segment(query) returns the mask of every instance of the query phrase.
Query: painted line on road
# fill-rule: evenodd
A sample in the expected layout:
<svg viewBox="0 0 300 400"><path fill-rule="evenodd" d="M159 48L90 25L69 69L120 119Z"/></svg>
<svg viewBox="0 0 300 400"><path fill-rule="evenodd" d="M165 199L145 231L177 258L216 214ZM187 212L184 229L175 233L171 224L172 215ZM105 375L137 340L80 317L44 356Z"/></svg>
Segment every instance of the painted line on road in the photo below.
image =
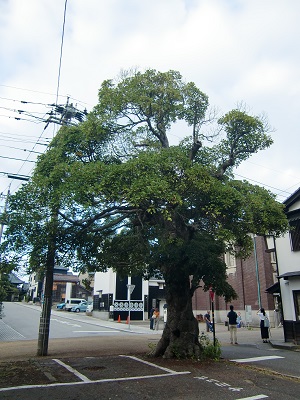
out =
<svg viewBox="0 0 300 400"><path fill-rule="evenodd" d="M75 330L77 331L73 331L73 333L111 333L111 331L110 330L96 331L89 331L79 330L81 331L77 330L79 331ZM122 333L118 331L117 332L113 332L114 334L117 333Z"/></svg>
<svg viewBox="0 0 300 400"><path fill-rule="evenodd" d="M69 386L74 386L88 384L106 383L111 382L118 382L136 380L145 379L162 378L187 374L191 374L188 370L187 372L179 372L164 374L150 375L142 376L138 376L122 378L115 378L95 380L82 381L78 382L55 383L51 384L29 385L18 386L12 387L0 388L0 393L15 390L31 389L42 388L56 387Z"/></svg>
<svg viewBox="0 0 300 400"><path fill-rule="evenodd" d="M120 357L129 358L131 359L142 363L153 367L156 368L160 369L171 374L176 374L179 372L166 368L162 367L153 363L140 359L134 356L122 355L120 355ZM190 373L189 371L185 371L182 373Z"/></svg>
<svg viewBox="0 0 300 400"><path fill-rule="evenodd" d="M62 360L54 359L52 360L54 361L66 369L70 372L72 373L84 382L91 382L91 380L84 375L79 372L75 369L61 361Z"/></svg>
<svg viewBox="0 0 300 400"><path fill-rule="evenodd" d="M229 361L240 363L254 362L258 361L262 361L276 359L281 359L286 357L276 356L262 356L260 357L247 358L241 359L232 359Z"/></svg>
<svg viewBox="0 0 300 400"><path fill-rule="evenodd" d="M248 398L236 399L239 400L257 400L265 398L269 398L268 397L267 395L256 395L258 396L246 397Z"/></svg>
<svg viewBox="0 0 300 400"><path fill-rule="evenodd" d="M76 324L68 322L69 321L62 321L55 318L51 318L51 322L54 321L60 323L60 324L64 324L70 326L77 327L81 327L81 325Z"/></svg>

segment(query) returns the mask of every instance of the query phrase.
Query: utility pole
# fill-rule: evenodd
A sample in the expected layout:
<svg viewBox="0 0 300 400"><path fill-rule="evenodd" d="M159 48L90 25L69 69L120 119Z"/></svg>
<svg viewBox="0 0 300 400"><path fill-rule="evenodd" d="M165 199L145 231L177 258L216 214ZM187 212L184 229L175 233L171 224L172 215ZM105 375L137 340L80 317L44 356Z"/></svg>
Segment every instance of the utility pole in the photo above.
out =
<svg viewBox="0 0 300 400"><path fill-rule="evenodd" d="M59 204L52 206L50 224L49 222L48 243L44 283L44 291L42 301L42 312L41 312L39 329L37 355L40 356L48 356L48 348L50 328L53 287L53 278L55 263L56 248L58 225L58 218ZM72 123L71 119L76 118L79 120L78 111L72 104L69 104L69 97L64 108L60 106L59 111L61 118L55 119L50 117L48 121L62 125L76 125L76 123Z"/></svg>
<svg viewBox="0 0 300 400"><path fill-rule="evenodd" d="M0 245L1 243L4 226L4 220L7 209L8 200L10 192L10 185L8 191L5 201L4 208L3 212L1 216L0 227ZM3 315L2 312L3 308L3 304L0 298L0 318L1 320ZM0 281L2 277L1 268L0 268ZM1 267L1 253L0 255L0 267Z"/></svg>
<svg viewBox="0 0 300 400"><path fill-rule="evenodd" d="M56 242L58 217L58 210L52 211L51 219L49 227L48 242L48 246L46 262L45 282L44 287L44 291L42 301L42 312L40 318L37 355L40 356L47 356L48 352L48 348L50 328L51 310L52 305L53 283L53 277L55 261L56 246Z"/></svg>
<svg viewBox="0 0 300 400"><path fill-rule="evenodd" d="M10 193L10 184L9 187L5 201L4 205L4 209L1 217L0 228L0 243L1 245L2 236L4 228L4 219L7 209L8 201Z"/></svg>
<svg viewBox="0 0 300 400"><path fill-rule="evenodd" d="M87 110L82 111L78 109L73 104L69 102L69 97L68 97L65 105L52 104L53 108L53 111L51 111L50 116L47 120L45 130L50 123L54 123L62 126L64 125L75 126L78 122L82 122L86 118Z"/></svg>

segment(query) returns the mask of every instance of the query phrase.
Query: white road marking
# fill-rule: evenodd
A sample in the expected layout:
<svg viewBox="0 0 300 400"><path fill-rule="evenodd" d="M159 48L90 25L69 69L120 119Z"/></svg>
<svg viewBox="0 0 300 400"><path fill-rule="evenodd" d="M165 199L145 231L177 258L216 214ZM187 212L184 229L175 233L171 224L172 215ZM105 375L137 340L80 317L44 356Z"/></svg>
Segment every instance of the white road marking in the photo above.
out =
<svg viewBox="0 0 300 400"><path fill-rule="evenodd" d="M76 376L84 382L91 382L91 380L89 379L84 375L79 372L75 369L61 361L57 359L53 359L53 361L54 361L60 365L65 368Z"/></svg>
<svg viewBox="0 0 300 400"><path fill-rule="evenodd" d="M168 372L168 373L152 375L115 378L92 380L89 379L84 375L80 373L72 367L57 359L52 360L56 362L77 376L82 381L78 382L54 383L50 384L30 385L17 386L13 387L0 388L0 392L5 392L7 391L40 388L57 387L66 386L70 386L87 384L102 383L110 382L127 381L145 379L162 378L172 376L182 375L186 374L190 374L190 371L177 372L157 365L137 358L132 356L121 355L121 357L126 357L143 363Z"/></svg>
<svg viewBox="0 0 300 400"><path fill-rule="evenodd" d="M236 399L239 400L256 400L265 398L269 398L268 397L267 395L256 395L258 396L246 397L248 398Z"/></svg>
<svg viewBox="0 0 300 400"><path fill-rule="evenodd" d="M235 359L229 360L233 362L244 363L251 362L262 361L274 359L286 358L285 357L277 356L262 356L260 357L247 358L241 359Z"/></svg>
<svg viewBox="0 0 300 400"><path fill-rule="evenodd" d="M53 318L51 318L51 322L53 321L63 324L70 326L77 327L81 327L81 325L75 324L69 323L71 322L63 321Z"/></svg>
<svg viewBox="0 0 300 400"><path fill-rule="evenodd" d="M212 383L219 387L221 387L229 390L233 392L239 392L243 390L243 388L239 387L233 387L229 384L225 382L222 382L218 380L211 378L210 378L206 376L203 376L199 377L194 377L197 379L202 380L208 383Z"/></svg>
<svg viewBox="0 0 300 400"><path fill-rule="evenodd" d="M77 331L73 331L73 333L113 333L109 330L97 331L91 331L77 330L79 331L75 330ZM122 333L118 331L117 332L113 332L114 334L117 333Z"/></svg>
<svg viewBox="0 0 300 400"><path fill-rule="evenodd" d="M150 362L143 360L142 360L138 358L133 356L121 355L119 356L121 357L128 358L132 359L136 361L138 361L145 364L162 370L167 372L171 374L178 374L178 372L172 370L167 368L162 367ZM186 371L181 373L187 373L191 373L188 371Z"/></svg>
<svg viewBox="0 0 300 400"><path fill-rule="evenodd" d="M122 378L115 378L95 380L91 381L92 380L76 382L57 383L51 384L29 385L18 386L12 387L0 388L0 392L10 391L15 390L42 388L56 387L67 386L79 385L99 383L113 382L144 379L163 378L165 377L181 375L191 373L189 371L185 372L177 372L173 373L152 375L144 376L138 376Z"/></svg>

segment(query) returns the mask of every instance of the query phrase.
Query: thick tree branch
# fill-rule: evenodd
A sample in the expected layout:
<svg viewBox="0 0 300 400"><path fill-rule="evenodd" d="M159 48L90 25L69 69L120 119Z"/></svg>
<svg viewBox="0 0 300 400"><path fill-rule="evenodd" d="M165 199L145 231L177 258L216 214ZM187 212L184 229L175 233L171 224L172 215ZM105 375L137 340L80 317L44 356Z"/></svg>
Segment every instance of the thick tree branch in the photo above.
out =
<svg viewBox="0 0 300 400"><path fill-rule="evenodd" d="M91 218L84 219L80 220L75 220L69 217L63 213L64 212L59 211L59 215L66 221L70 223L72 225L87 228L93 224L95 222L101 219L107 218L121 213L125 214L124 218L127 218L129 214L137 213L138 209L134 207L122 207L116 206L107 209L95 215Z"/></svg>
<svg viewBox="0 0 300 400"><path fill-rule="evenodd" d="M202 146L202 142L198 140L195 143L194 141L192 148L190 152L190 160L193 160L195 157L197 153Z"/></svg>

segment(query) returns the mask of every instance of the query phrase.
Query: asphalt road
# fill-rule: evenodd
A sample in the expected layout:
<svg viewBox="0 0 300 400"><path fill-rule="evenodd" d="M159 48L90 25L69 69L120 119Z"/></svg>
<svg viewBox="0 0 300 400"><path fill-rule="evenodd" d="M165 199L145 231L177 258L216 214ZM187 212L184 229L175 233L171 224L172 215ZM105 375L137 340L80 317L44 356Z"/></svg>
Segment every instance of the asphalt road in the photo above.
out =
<svg viewBox="0 0 300 400"><path fill-rule="evenodd" d="M137 326L133 324L130 333L127 325L100 321L78 314L61 313L57 316L55 311L54 319L64 318L72 323L80 325L87 319L99 331L108 328L106 333L93 335L89 332L80 332L81 337L75 336L67 338L52 338L49 342L49 355L45 357L35 357L38 341L21 338L22 340L1 341L1 328L0 332L0 365L6 365L9 360L15 363L19 360L21 366L28 362L35 369L40 386L30 385L25 388L26 378L20 387L11 380L2 385L0 392L0 399L62 399L66 400L87 399L149 399L155 397L159 399L199 399L203 398L231 400L236 399L300 399L300 356L299 352L274 348L269 344L263 344L260 339L259 330L239 330L238 335L239 345L233 346L228 343L229 335L224 326L216 326L217 336L221 343L223 359L219 362L204 363L174 360L150 359L145 356L149 351L149 344L156 344L162 332L149 331L148 322ZM272 338L277 341L281 339L279 330L273 330ZM68 332L73 335L77 327L72 326ZM27 308L18 304L14 305L21 310ZM19 326L16 330L21 334L25 333ZM31 310L38 315L39 311ZM51 329L55 325L52 320Z"/></svg>
<svg viewBox="0 0 300 400"><path fill-rule="evenodd" d="M121 331L117 325L109 327L104 325L99 324L99 319L98 321L91 317L87 317L85 313L78 313L63 311L58 311L52 310L50 326L50 339L59 338L73 338L87 336L97 336L113 334L113 335L122 333L127 334L126 329ZM27 340L37 339L38 335L41 310L41 306L30 306L20 303L14 303L6 302L4 305L4 317L0 322L0 341Z"/></svg>

